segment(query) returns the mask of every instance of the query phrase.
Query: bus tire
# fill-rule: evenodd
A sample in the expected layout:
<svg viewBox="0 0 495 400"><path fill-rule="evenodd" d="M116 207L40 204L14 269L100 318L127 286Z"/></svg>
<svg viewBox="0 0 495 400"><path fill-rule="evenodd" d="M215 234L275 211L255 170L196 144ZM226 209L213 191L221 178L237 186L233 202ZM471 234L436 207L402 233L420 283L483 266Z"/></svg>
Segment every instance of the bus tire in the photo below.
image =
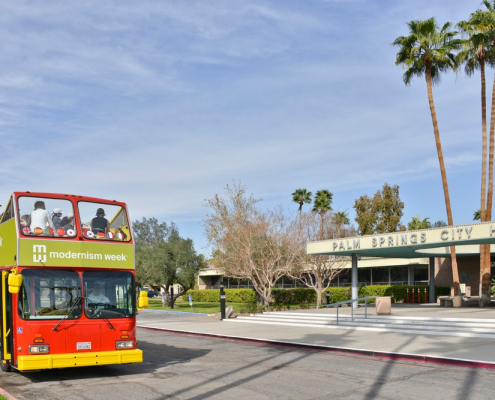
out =
<svg viewBox="0 0 495 400"><path fill-rule="evenodd" d="M9 363L7 363L1 362L0 365L1 370L4 372L11 372L11 367Z"/></svg>

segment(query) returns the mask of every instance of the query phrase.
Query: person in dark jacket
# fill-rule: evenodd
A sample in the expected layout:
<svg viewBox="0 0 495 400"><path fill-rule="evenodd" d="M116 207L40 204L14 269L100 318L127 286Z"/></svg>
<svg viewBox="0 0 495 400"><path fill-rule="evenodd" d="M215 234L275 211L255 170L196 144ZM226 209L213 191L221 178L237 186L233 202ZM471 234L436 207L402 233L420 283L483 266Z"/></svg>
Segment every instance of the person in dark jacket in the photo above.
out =
<svg viewBox="0 0 495 400"><path fill-rule="evenodd" d="M109 231L110 227L109 221L105 218L105 213L103 208L98 208L96 213L96 217L92 219L91 224L91 229L94 234L98 234L100 232L106 233Z"/></svg>
<svg viewBox="0 0 495 400"><path fill-rule="evenodd" d="M62 211L60 208L56 208L53 210L52 219L52 220L56 230L57 229L64 225L61 225L62 219L61 217L63 212Z"/></svg>
<svg viewBox="0 0 495 400"><path fill-rule="evenodd" d="M65 234L68 235L69 235L69 232L67 231L72 230L74 233L75 231L75 219L73 215L72 216L68 218L68 222L67 224L63 226L64 231L65 229Z"/></svg>

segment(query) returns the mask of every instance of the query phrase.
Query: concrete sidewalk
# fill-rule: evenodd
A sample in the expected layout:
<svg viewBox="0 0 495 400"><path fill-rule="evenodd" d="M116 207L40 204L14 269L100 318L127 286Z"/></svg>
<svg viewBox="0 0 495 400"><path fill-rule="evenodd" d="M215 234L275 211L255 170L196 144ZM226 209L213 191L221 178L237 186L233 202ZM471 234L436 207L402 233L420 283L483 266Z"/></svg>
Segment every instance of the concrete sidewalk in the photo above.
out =
<svg viewBox="0 0 495 400"><path fill-rule="evenodd" d="M173 332L281 345L295 346L330 351L338 351L394 359L407 359L419 361L495 369L495 339L434 335L424 335L390 332L374 332L351 329L323 329L318 327L270 325L233 322L229 320L223 321L208 316L178 315L151 310L143 310L138 317L138 327ZM472 307L459 309L440 307L435 304L409 305L394 305L392 307L392 316L409 317L472 319L495 321L495 308L478 308ZM293 312L318 313L332 315L336 314L335 308L316 310L298 310ZM340 308L339 315L350 315L351 308ZM364 315L364 307L353 311L355 316ZM368 307L368 315L375 315L374 307Z"/></svg>

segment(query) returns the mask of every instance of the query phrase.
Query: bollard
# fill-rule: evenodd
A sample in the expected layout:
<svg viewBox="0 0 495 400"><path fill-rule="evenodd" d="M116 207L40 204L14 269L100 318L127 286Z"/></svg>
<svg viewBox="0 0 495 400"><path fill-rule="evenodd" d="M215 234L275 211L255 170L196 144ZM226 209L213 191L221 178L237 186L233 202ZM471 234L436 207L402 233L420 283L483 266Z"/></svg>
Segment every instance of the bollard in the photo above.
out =
<svg viewBox="0 0 495 400"><path fill-rule="evenodd" d="M330 293L328 292L326 292L326 303L327 305L330 304Z"/></svg>
<svg viewBox="0 0 495 400"><path fill-rule="evenodd" d="M221 320L225 319L226 317L225 296L223 282L220 286L220 300L221 316Z"/></svg>
<svg viewBox="0 0 495 400"><path fill-rule="evenodd" d="M174 292L173 285L170 290L170 308L173 309L174 307Z"/></svg>
<svg viewBox="0 0 495 400"><path fill-rule="evenodd" d="M406 288L406 292L407 298L406 302L409 303L410 302L409 295L409 288Z"/></svg>
<svg viewBox="0 0 495 400"><path fill-rule="evenodd" d="M415 303L415 289L413 286L412 291L412 303Z"/></svg>
<svg viewBox="0 0 495 400"><path fill-rule="evenodd" d="M424 291L424 301L425 303L429 302L427 300L427 290L425 286Z"/></svg>

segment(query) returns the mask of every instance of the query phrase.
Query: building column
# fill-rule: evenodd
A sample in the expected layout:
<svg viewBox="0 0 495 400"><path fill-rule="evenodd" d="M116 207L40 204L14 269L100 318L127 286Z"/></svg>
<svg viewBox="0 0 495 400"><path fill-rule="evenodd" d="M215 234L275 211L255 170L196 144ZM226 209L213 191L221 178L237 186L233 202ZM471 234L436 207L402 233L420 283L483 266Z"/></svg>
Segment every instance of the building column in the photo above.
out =
<svg viewBox="0 0 495 400"><path fill-rule="evenodd" d="M351 276L352 280L351 295L351 299L353 300L358 299L358 257L356 253L352 253L352 265ZM352 305L353 309L358 307L358 303L353 301Z"/></svg>
<svg viewBox="0 0 495 400"><path fill-rule="evenodd" d="M429 301L430 303L434 303L436 302L435 289L435 258L433 257L429 257Z"/></svg>

